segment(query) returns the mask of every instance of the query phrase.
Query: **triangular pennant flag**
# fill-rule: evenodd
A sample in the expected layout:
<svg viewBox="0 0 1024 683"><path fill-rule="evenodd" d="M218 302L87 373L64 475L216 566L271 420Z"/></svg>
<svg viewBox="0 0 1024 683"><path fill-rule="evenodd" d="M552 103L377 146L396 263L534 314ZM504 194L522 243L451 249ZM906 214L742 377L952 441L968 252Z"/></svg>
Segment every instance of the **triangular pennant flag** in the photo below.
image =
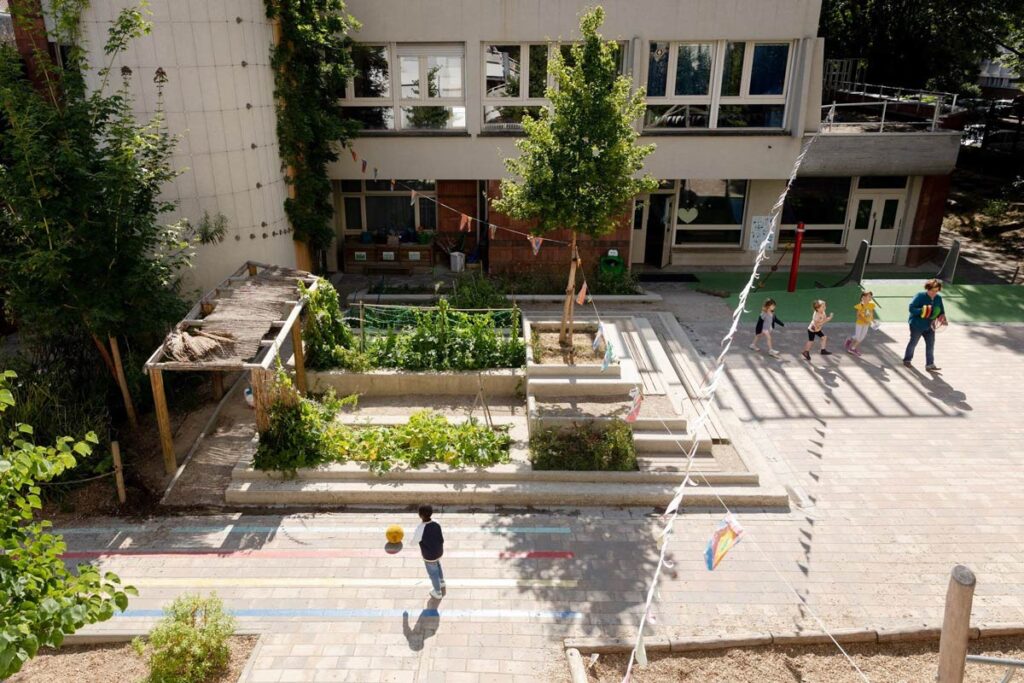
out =
<svg viewBox="0 0 1024 683"><path fill-rule="evenodd" d="M596 352L604 338L603 324L599 324L598 328L593 341L592 348Z"/></svg>
<svg viewBox="0 0 1024 683"><path fill-rule="evenodd" d="M537 255L539 251L544 240L544 238L535 236L528 236L532 249L533 255Z"/></svg>
<svg viewBox="0 0 1024 683"><path fill-rule="evenodd" d="M373 179L376 181L378 177L378 169L375 167L373 170Z"/></svg>
<svg viewBox="0 0 1024 683"><path fill-rule="evenodd" d="M470 217L465 214L460 214L459 232L470 232Z"/></svg>
<svg viewBox="0 0 1024 683"><path fill-rule="evenodd" d="M350 153L352 158L354 162L358 162L358 156L354 148L350 148Z"/></svg>
<svg viewBox="0 0 1024 683"><path fill-rule="evenodd" d="M489 224L489 236L492 241L495 237L497 232L497 226L493 224Z"/></svg>
<svg viewBox="0 0 1024 683"><path fill-rule="evenodd" d="M363 174L365 174L367 169L367 162L364 158L361 163L361 170Z"/></svg>
<svg viewBox="0 0 1024 683"><path fill-rule="evenodd" d="M579 305L583 305L586 301L588 286L585 280L580 289L575 302Z"/></svg>
<svg viewBox="0 0 1024 683"><path fill-rule="evenodd" d="M606 341L605 349L605 353L603 358L601 370L602 372L606 371L609 366L614 360L614 354L613 343L610 341Z"/></svg>
<svg viewBox="0 0 1024 683"><path fill-rule="evenodd" d="M643 402L643 394L635 386L630 392L630 394L633 398L633 402L629 412L625 418L625 422L630 423L636 422Z"/></svg>
<svg viewBox="0 0 1024 683"><path fill-rule="evenodd" d="M417 194L415 190L411 190L411 198L410 205L415 206Z"/></svg>
<svg viewBox="0 0 1024 683"><path fill-rule="evenodd" d="M391 179L390 183L391 189L391 191L395 191L396 184L396 180L395 179Z"/></svg>
<svg viewBox="0 0 1024 683"><path fill-rule="evenodd" d="M725 556L739 541L743 534L743 529L730 513L722 521L709 539L705 554L705 559L708 570L714 570Z"/></svg>

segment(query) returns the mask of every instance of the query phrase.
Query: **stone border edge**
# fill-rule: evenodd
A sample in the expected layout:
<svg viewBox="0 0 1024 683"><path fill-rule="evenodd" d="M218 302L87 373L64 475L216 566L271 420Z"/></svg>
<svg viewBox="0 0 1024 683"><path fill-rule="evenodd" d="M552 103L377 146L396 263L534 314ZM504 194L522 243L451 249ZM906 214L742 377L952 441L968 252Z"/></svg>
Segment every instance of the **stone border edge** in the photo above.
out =
<svg viewBox="0 0 1024 683"><path fill-rule="evenodd" d="M361 302L369 304L397 304L401 303L416 304L428 304L433 303L439 298L433 294L371 294L365 288L349 294L346 298L347 303L354 304ZM644 289L642 294L626 295L592 295L593 300L597 303L657 303L663 301L663 297L659 294ZM505 297L514 304L525 303L561 303L564 299L564 294L542 295L517 295L509 294Z"/></svg>
<svg viewBox="0 0 1024 683"><path fill-rule="evenodd" d="M825 632L804 632L780 631L773 632L715 636L694 636L678 638L645 638L645 647L648 652L667 652L676 653L758 646L805 646L831 643L831 638ZM830 633L838 643L883 643L918 642L940 639L941 628L926 625L893 628L838 629ZM562 642L566 651L573 650L580 654L627 654L632 651L634 643L620 638L567 638ZM970 640L1000 637L1024 636L1024 622L978 624L970 629Z"/></svg>

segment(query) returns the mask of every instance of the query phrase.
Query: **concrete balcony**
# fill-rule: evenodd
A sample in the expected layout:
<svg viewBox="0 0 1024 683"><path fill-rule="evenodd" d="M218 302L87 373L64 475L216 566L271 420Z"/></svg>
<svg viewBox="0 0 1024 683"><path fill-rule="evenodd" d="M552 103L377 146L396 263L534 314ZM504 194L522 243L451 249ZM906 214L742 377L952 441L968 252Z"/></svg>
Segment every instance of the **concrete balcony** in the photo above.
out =
<svg viewBox="0 0 1024 683"><path fill-rule="evenodd" d="M932 175L946 175L954 169L959 152L961 132L955 130L909 131L893 128L891 132L867 132L860 128L845 127L822 133L809 150L800 170L800 175L813 176Z"/></svg>

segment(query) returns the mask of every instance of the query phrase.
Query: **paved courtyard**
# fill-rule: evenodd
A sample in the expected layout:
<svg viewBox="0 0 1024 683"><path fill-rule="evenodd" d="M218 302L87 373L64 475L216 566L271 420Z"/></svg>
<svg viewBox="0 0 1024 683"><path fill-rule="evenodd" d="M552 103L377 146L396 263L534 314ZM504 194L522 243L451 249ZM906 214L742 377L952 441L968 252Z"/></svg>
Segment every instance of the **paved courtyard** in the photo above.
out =
<svg viewBox="0 0 1024 683"><path fill-rule="evenodd" d="M1024 622L1024 426L1019 417L1024 398L1024 327L992 325L953 326L937 339L941 377L923 373L923 347L915 371L900 364L906 326L888 323L868 338L863 360L840 354L806 363L796 355L805 338L795 322L776 341L784 356L779 361L748 351L745 329L729 359L728 385L721 395L748 424L765 460L803 505L788 513L736 512L748 534L713 573L703 568L703 548L723 511L690 511L678 520L670 547L673 564L659 590L653 633L677 635L782 630L855 627L891 627L940 623L949 569L956 563L968 564L979 576L973 614L976 623ZM65 530L71 550L84 560L103 550L101 563L141 589L128 614L94 627L94 631L143 625L157 618L159 607L179 592L216 590L239 615L242 627L267 630L249 681L547 681L564 677L560 643L568 635L631 636L656 559L652 510L562 510L527 512L444 510L437 517L445 527L448 594L440 603L428 600L425 576L414 546L392 556L383 552L383 527L397 521L411 531L415 515L375 511L277 516L172 517L137 527L106 519ZM687 313L677 301L673 306L698 349L714 352L726 323ZM840 348L844 325L832 330L834 348Z"/></svg>

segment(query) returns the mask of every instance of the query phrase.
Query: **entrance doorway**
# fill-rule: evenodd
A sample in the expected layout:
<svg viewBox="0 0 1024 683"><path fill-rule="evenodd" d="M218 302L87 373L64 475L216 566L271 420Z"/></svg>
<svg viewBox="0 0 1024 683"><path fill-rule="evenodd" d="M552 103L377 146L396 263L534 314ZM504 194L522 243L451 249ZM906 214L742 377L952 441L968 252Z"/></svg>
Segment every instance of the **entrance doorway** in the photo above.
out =
<svg viewBox="0 0 1024 683"><path fill-rule="evenodd" d="M869 263L893 263L897 252L896 248L885 248L899 244L899 234L902 227L904 212L904 192L886 193L855 193L852 204L853 208L851 238L848 242L852 249L863 240L867 240L872 247L869 252Z"/></svg>
<svg viewBox="0 0 1024 683"><path fill-rule="evenodd" d="M674 194L666 193L656 193L639 197L636 201L634 211L631 250L631 263L640 263L658 268L662 268L669 264L671 249L671 240Z"/></svg>

